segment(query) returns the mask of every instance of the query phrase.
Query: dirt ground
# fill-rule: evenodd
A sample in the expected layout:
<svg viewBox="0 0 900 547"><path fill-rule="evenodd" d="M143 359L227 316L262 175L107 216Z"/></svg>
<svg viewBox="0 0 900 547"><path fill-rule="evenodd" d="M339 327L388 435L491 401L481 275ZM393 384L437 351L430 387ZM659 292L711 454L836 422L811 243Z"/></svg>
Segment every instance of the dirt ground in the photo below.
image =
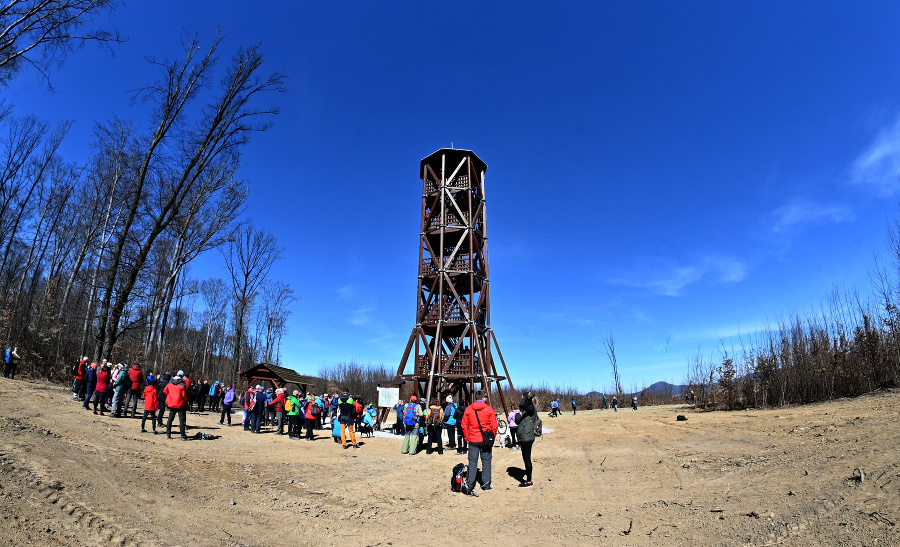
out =
<svg viewBox="0 0 900 547"><path fill-rule="evenodd" d="M900 545L900 391L796 408L726 413L696 413L682 406L570 413L551 419L542 414L548 433L534 445L535 488L519 489L513 476L523 467L520 452L494 448L492 491L475 498L450 492L451 467L464 459L453 454L401 456L399 438L368 438L360 450L342 450L327 436L315 442L295 441L273 435L251 435L236 427L220 427L214 414L189 414L190 435L200 431L222 436L215 440L182 441L140 432L140 420L100 417L82 410L65 387L0 378L0 545L182 545L269 546L312 542L316 545L770 545Z"/></svg>

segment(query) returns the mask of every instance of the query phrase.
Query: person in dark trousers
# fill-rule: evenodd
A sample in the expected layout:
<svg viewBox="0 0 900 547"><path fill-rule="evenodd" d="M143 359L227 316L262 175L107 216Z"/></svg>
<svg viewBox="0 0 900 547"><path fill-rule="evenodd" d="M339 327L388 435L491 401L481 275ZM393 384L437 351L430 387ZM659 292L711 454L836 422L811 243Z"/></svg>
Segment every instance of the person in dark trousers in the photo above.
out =
<svg viewBox="0 0 900 547"><path fill-rule="evenodd" d="M164 388L164 394L166 398L166 405L169 410L166 429L167 437L171 439L171 430L174 417L177 415L179 419L179 429L182 440L187 440L186 429L186 418L188 403L185 384L181 376L177 376Z"/></svg>
<svg viewBox="0 0 900 547"><path fill-rule="evenodd" d="M443 425L443 410L439 402L439 398L433 398L426 414L427 440L427 445L426 454L430 454L436 450L439 455L443 455L443 445L442 441ZM436 449L432 447L436 441Z"/></svg>
<svg viewBox="0 0 900 547"><path fill-rule="evenodd" d="M575 398L573 396L572 403L573 415L577 414L576 413L577 406L577 402Z"/></svg>
<svg viewBox="0 0 900 547"><path fill-rule="evenodd" d="M73 393L73 400L79 400L83 399L85 389L84 387L87 365L87 358L84 357L75 365L75 369L73 374L74 380L72 389Z"/></svg>
<svg viewBox="0 0 900 547"><path fill-rule="evenodd" d="M638 405L637 398L638 397L634 396L632 398L632 407L633 411L636 411L638 409Z"/></svg>
<svg viewBox="0 0 900 547"><path fill-rule="evenodd" d="M536 411L533 401L533 393L526 391L518 407L520 414L518 422L518 445L522 454L525 471L524 481L518 486L521 488L529 488L533 486L532 477L533 468L531 457L532 450L535 439L534 431Z"/></svg>
<svg viewBox="0 0 900 547"><path fill-rule="evenodd" d="M5 365L3 375L10 379L14 379L15 374L20 358L17 352L17 347L11 347L6 350L5 357Z"/></svg>
<svg viewBox="0 0 900 547"><path fill-rule="evenodd" d="M154 379L153 381L149 381L143 393L144 401L144 411L141 423L141 432L147 432L145 428L145 424L149 415L154 435L158 433L157 429L156 412L158 408L158 397L156 385L156 381Z"/></svg>
<svg viewBox="0 0 900 547"><path fill-rule="evenodd" d="M468 452L468 443L464 436L462 426L462 419L461 417L457 420L456 429L458 440L456 455L466 455ZM468 406L465 400L461 399L459 403L459 410L458 414L463 417Z"/></svg>
<svg viewBox="0 0 900 547"><path fill-rule="evenodd" d="M491 464L493 443L484 441L483 432L490 431L496 436L498 425L497 417L492 407L487 404L487 393L480 390L476 394L476 400L467 407L462 419L462 426L465 438L469 443L468 460L467 495L478 496L474 489L477 478L479 456L482 464L481 485L483 492L492 491L491 480Z"/></svg>
<svg viewBox="0 0 900 547"><path fill-rule="evenodd" d="M455 450L457 445L456 440L456 434L457 420L455 416L457 406L453 401L452 396L448 395L446 399L446 405L444 408L444 426L447 430L448 438L447 448Z"/></svg>
<svg viewBox="0 0 900 547"><path fill-rule="evenodd" d="M231 426L231 413L232 405L235 399L235 393L233 388L230 384L225 390L222 400L222 410L219 424L224 425L225 418L227 417L228 426Z"/></svg>
<svg viewBox="0 0 900 547"><path fill-rule="evenodd" d="M134 418L136 414L137 401L140 397L141 392L141 388L144 383L144 375L139 365L135 364L129 369L127 374L131 382L131 386L127 393L125 401L124 413L127 417L129 406L131 407L131 417Z"/></svg>
<svg viewBox="0 0 900 547"><path fill-rule="evenodd" d="M250 429L252 433L260 434L266 412L267 412L267 402L266 395L261 385L257 385L256 388L255 393L250 396L255 395L256 401L255 405L251 408L249 410L251 421Z"/></svg>
<svg viewBox="0 0 900 547"><path fill-rule="evenodd" d="M95 389L97 380L97 370L98 372L97 364L92 362L86 369L85 382L85 395L83 398L83 410L89 410L89 405Z"/></svg>
<svg viewBox="0 0 900 547"><path fill-rule="evenodd" d="M171 375L168 373L164 373L159 377L157 384L158 410L157 422L161 427L166 409L166 402L165 404L166 397L164 391L165 388L171 380Z"/></svg>
<svg viewBox="0 0 900 547"><path fill-rule="evenodd" d="M105 404L108 390L110 389L111 377L108 364L104 363L97 372L96 377L97 377L93 400L93 413L98 415L98 403L100 408L99 414L104 416L107 410Z"/></svg>
<svg viewBox="0 0 900 547"><path fill-rule="evenodd" d="M277 429L274 433L277 435L284 435L285 412L284 409L284 404L286 397L283 389L279 388L275 393L275 397L267 403L268 410L270 411L274 409L276 417L275 421L273 421L273 425L277 425Z"/></svg>

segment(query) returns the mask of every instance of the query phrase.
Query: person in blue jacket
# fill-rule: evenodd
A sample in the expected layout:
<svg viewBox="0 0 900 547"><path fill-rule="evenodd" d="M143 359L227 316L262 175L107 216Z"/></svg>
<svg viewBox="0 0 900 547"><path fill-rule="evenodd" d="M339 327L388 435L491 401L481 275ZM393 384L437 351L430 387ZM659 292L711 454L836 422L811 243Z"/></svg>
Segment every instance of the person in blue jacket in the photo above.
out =
<svg viewBox="0 0 900 547"><path fill-rule="evenodd" d="M457 406L453 401L452 395L448 395L446 398L446 405L444 409L444 425L448 435L447 449L456 449L456 442L457 420L454 415L456 411Z"/></svg>
<svg viewBox="0 0 900 547"><path fill-rule="evenodd" d="M577 404L577 400L573 397L572 402L573 415L577 414L576 413Z"/></svg>

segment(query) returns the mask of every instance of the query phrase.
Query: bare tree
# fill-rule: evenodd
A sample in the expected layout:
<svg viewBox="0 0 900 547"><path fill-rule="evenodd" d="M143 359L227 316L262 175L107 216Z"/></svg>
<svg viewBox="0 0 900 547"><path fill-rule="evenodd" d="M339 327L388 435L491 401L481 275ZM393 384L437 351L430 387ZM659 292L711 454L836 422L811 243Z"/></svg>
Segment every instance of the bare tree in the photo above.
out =
<svg viewBox="0 0 900 547"><path fill-rule="evenodd" d="M134 143L142 149L142 159L132 172L133 190L125 207L126 212L107 261L107 273L100 306L98 340L104 356L109 355L118 337L133 325L121 322L143 269L158 238L185 212L196 189L228 163L238 161L240 146L247 142L250 132L265 130L269 124L253 122L261 115L277 113L277 109L259 110L249 107L253 97L265 91L281 91L282 77L278 74L262 77L258 75L263 58L257 47L239 51L226 72L219 95L203 109L193 130L186 128L189 104L200 94L210 78L221 37L217 37L206 54L201 57L197 39L185 44L186 59L182 62L159 63L164 73L161 83L143 91L154 103L154 132L150 137Z"/></svg>
<svg viewBox="0 0 900 547"><path fill-rule="evenodd" d="M109 46L113 43L123 41L118 32L88 28L97 16L115 9L118 3L114 0L5 0L0 6L0 85L6 83L26 64L38 69L46 78L46 70L55 63L61 63L72 50L87 42L95 42Z"/></svg>
<svg viewBox="0 0 900 547"><path fill-rule="evenodd" d="M207 318L205 326L204 346L201 367L201 371L205 376L207 369L207 361L212 335L213 327L223 316L227 302L227 298L225 282L221 279L216 278L205 280L200 284L200 293L203 298L207 308Z"/></svg>
<svg viewBox="0 0 900 547"><path fill-rule="evenodd" d="M238 227L224 254L226 267L230 273L234 306L233 319L235 327L234 332L234 360L231 380L235 381L237 374L243 362L248 318L259 289L275 261L279 259L283 250L278 245L274 236L262 230L257 230L248 225Z"/></svg>
<svg viewBox="0 0 900 547"><path fill-rule="evenodd" d="M614 339L611 332L601 339L604 348L602 351L607 357L612 367L614 383L614 386L618 395L623 393L619 374L617 359L616 357Z"/></svg>
<svg viewBox="0 0 900 547"><path fill-rule="evenodd" d="M260 338L262 342L262 359L267 363L280 364L280 346L282 338L286 331L287 319L290 315L289 305L297 299L289 285L279 281L266 281L261 285L262 299L262 305L259 313L257 330L261 332Z"/></svg>

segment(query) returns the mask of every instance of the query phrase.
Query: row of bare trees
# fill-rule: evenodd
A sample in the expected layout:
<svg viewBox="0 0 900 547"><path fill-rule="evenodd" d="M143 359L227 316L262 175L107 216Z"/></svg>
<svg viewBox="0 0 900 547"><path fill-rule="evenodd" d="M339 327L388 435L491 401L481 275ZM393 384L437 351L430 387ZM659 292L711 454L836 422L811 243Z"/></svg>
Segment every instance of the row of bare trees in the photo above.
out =
<svg viewBox="0 0 900 547"><path fill-rule="evenodd" d="M199 39L185 40L183 59L150 62L158 71L158 80L136 93L136 104L146 105L145 123L134 123L118 117L95 125L91 158L66 161L58 151L72 124L63 121L54 127L32 115L17 116L11 106L0 104L0 332L10 346L19 346L24 372L65 379L69 364L80 356L146 365L151 372L186 370L196 376L232 381L237 371L256 361L278 362L293 292L289 285L266 278L283 251L274 236L239 220L248 196L248 185L237 176L241 152L252 133L265 130L277 109L256 106L266 96L282 90L282 75L264 73L259 46L238 50L223 69L219 67L220 36L207 48L202 48ZM97 13L114 8L114 1L29 0L8 2L0 7L0 87L8 84L25 65L45 70L85 39L110 44L119 40L117 33L84 28ZM222 253L228 278L200 280L190 278L190 264L203 254Z"/></svg>
<svg viewBox="0 0 900 547"><path fill-rule="evenodd" d="M855 396L876 390L900 386L900 325L895 291L883 293L881 302L875 297L864 301L858 294L834 291L817 312L805 316L795 315L781 321L777 327L742 339L736 348L719 347L717 356L704 357L699 351L689 359L688 383L698 398L700 407L735 409L751 407L772 407L809 403ZM882 277L880 282L888 282L888 277ZM896 279L888 286L896 286Z"/></svg>

